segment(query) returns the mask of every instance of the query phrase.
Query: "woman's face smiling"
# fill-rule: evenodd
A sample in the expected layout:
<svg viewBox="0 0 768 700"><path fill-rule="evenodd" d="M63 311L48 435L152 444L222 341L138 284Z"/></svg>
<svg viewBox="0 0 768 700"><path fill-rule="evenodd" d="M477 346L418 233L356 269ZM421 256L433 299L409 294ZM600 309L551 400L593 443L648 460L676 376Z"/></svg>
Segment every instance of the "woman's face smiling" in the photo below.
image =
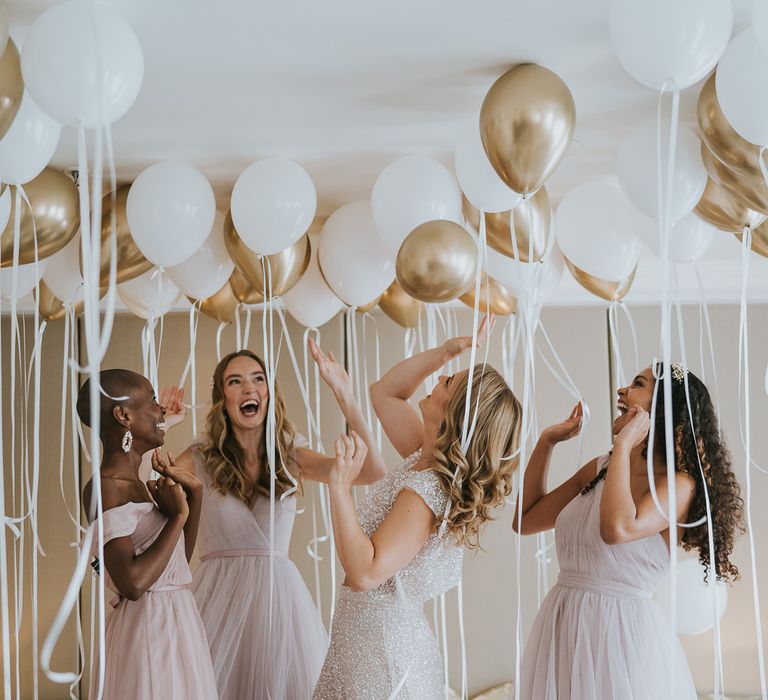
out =
<svg viewBox="0 0 768 700"><path fill-rule="evenodd" d="M613 424L613 434L617 435L628 421L626 415L629 408L636 405L650 413L655 382L650 366L636 375L631 384L618 390L618 399L617 406L619 413Z"/></svg>
<svg viewBox="0 0 768 700"><path fill-rule="evenodd" d="M247 356L239 356L231 360L224 371L223 386L225 410L230 420L231 424L245 430L252 429L263 425L266 418L269 396L267 380L264 369L258 362Z"/></svg>

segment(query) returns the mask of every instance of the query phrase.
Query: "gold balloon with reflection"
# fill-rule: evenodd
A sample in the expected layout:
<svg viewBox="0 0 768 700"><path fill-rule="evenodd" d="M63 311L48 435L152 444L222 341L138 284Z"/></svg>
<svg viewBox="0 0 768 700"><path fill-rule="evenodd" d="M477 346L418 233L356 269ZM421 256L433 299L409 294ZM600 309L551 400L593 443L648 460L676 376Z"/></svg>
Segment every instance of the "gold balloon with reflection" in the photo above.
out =
<svg viewBox="0 0 768 700"><path fill-rule="evenodd" d="M413 298L405 292L395 279L379 300L379 306L386 315L401 326L407 328L414 328L418 326L419 320L426 308L423 302Z"/></svg>
<svg viewBox="0 0 768 700"><path fill-rule="evenodd" d="M21 198L20 217L19 264L34 263L35 255L35 235L37 240L38 259L42 260L61 250L76 234L80 223L78 190L72 180L62 172L46 167L37 177L23 186L31 207ZM11 212L8 223L0 236L0 266L7 267L12 266L14 231L16 212L16 187L11 187Z"/></svg>
<svg viewBox="0 0 768 700"><path fill-rule="evenodd" d="M763 179L759 163L760 147L744 139L734 130L723 113L716 95L716 73L713 73L703 86L697 104L697 117L702 139L707 146L720 161L741 175Z"/></svg>
<svg viewBox="0 0 768 700"><path fill-rule="evenodd" d="M9 38L4 51L0 59L0 139L4 136L9 129L19 109L24 94L24 84L21 69L19 52L13 40Z"/></svg>
<svg viewBox="0 0 768 700"><path fill-rule="evenodd" d="M212 295L202 300L196 300L188 296L189 301L193 304L197 304L201 312L222 323L231 323L234 319L235 312L238 305L238 299L236 298L228 281L222 288Z"/></svg>
<svg viewBox="0 0 768 700"><path fill-rule="evenodd" d="M534 195L523 200L511 211L492 213L485 212L486 230L486 238L488 245L496 251L511 258L515 258L510 225L511 217L514 216L515 237L517 242L519 261L529 262L529 245L532 245L533 261L541 260L547 249L551 232L551 208L547 191L543 186ZM480 231L480 211L472 205L466 197L462 196L463 214L476 233Z"/></svg>
<svg viewBox="0 0 768 700"><path fill-rule="evenodd" d="M487 274L482 272L480 284L480 296L479 309L481 313L489 313L502 316L513 314L517 312L517 299L509 290ZM471 308L475 306L475 288L474 283L468 291L459 298L461 302Z"/></svg>
<svg viewBox="0 0 768 700"><path fill-rule="evenodd" d="M751 209L746 205L736 199L724 188L720 186L710 177L707 182L706 188L694 210L699 217L721 230L731 233L741 233L744 227L748 226L753 229L764 221L766 216Z"/></svg>
<svg viewBox="0 0 768 700"><path fill-rule="evenodd" d="M362 314L371 312L381 301L381 295L370 302L362 306L355 307L356 312Z"/></svg>
<svg viewBox="0 0 768 700"><path fill-rule="evenodd" d="M564 257L566 266L576 281L584 288L590 292L607 301L619 301L623 299L630 289L635 277L637 265L632 271L624 280L616 281L604 280L588 273L574 265L570 260Z"/></svg>
<svg viewBox="0 0 768 700"><path fill-rule="evenodd" d="M230 277L229 283L235 298L240 302L247 305L254 305L263 303L265 299L264 295L259 291L253 288L248 279L235 267Z"/></svg>
<svg viewBox="0 0 768 700"><path fill-rule="evenodd" d="M503 181L513 190L522 194L529 194L537 191L556 168L566 152L572 140L576 119L575 105L571 92L561 78L551 71L537 64L525 63L514 66L492 85L483 102L480 114L480 130L482 142L490 163Z"/></svg>
<svg viewBox="0 0 768 700"><path fill-rule="evenodd" d="M117 284L123 283L139 276L153 267L153 263L145 258L136 245L130 233L126 212L126 206L130 185L126 185L118 188L115 193L114 205L116 229L117 273ZM112 231L113 196L111 192L102 198L100 273L100 286L108 285L111 254L111 243L110 238Z"/></svg>
<svg viewBox="0 0 768 700"><path fill-rule="evenodd" d="M299 280L309 265L311 254L311 246L308 235L304 234L300 239L283 251L266 257L271 273L272 297L281 296L291 289ZM262 260L263 256L256 253L246 246L237 233L232 221L231 212L228 212L224 224L224 232L225 246L236 267L247 281L252 290L265 296L266 290Z"/></svg>
<svg viewBox="0 0 768 700"><path fill-rule="evenodd" d="M738 174L722 162L707 148L706 143L701 143L701 157L709 176L713 180L734 198L759 213L768 214L768 186L762 177L758 179Z"/></svg>
<svg viewBox="0 0 768 700"><path fill-rule="evenodd" d="M37 296L38 304L38 311L41 318L47 321L56 321L64 318L67 312L68 306L58 299L41 279L39 282L39 296ZM84 306L84 302L79 302L75 307L75 313L79 313Z"/></svg>
<svg viewBox="0 0 768 700"><path fill-rule="evenodd" d="M405 292L416 299L429 303L449 301L462 295L474 281L478 252L474 237L459 224L446 220L432 220L417 226L405 239L398 252L396 263L397 280Z"/></svg>

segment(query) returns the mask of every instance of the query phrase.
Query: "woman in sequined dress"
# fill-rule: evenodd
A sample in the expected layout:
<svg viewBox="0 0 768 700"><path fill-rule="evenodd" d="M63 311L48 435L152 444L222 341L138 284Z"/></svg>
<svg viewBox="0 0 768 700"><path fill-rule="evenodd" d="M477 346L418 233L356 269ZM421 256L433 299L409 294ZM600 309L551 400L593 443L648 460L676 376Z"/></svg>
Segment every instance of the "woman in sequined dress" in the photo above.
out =
<svg viewBox="0 0 768 700"><path fill-rule="evenodd" d="M442 661L438 644L423 613L424 602L456 586L460 579L464 549L477 546L480 528L511 491L521 416L521 406L501 376L492 367L477 365L473 370L470 398L470 422L475 428L464 451L461 444L469 370L440 378L432 393L419 402L420 416L407 401L426 378L471 347L471 338L458 338L399 363L371 388L372 403L392 444L405 459L370 490L357 513L349 488L356 478L353 443L337 445L337 462L328 479L336 549L346 576L339 598L332 626L330 647L314 696L315 700L382 700L396 695L400 699L430 700L443 697Z"/></svg>
<svg viewBox="0 0 768 700"><path fill-rule="evenodd" d="M711 506L714 572L711 568L709 533L706 522L694 527L679 527L675 538L686 550L695 550L707 576L727 580L738 579L738 570L729 559L736 536L742 528L743 504L711 399L702 381L675 362L671 365L671 378L661 377L661 367L644 369L629 386L618 390L618 416L613 425L614 444L611 453L592 460L556 489L546 492L547 472L554 445L579 433L582 417L580 404L567 420L544 430L526 468L521 513L515 513L515 529L521 521L523 535L554 528L560 573L534 621L523 658L521 690L523 700L612 700L617 697L632 700L694 700L697 696L682 648L652 596L669 564L669 519L654 504L648 476L652 476L660 505L668 506L664 394L671 391L676 513L677 523L700 523L708 501ZM655 439L648 445L651 405L656 391ZM647 451L651 450L653 473L648 474ZM686 397L686 374L691 411Z"/></svg>

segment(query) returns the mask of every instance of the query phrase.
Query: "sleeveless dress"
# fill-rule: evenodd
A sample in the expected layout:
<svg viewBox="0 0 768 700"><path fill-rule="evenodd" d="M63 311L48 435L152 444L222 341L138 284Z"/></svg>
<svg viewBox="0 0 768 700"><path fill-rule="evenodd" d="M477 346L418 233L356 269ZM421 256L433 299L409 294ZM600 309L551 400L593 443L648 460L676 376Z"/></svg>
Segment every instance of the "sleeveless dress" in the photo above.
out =
<svg viewBox="0 0 768 700"><path fill-rule="evenodd" d="M427 541L413 560L392 577L371 591L357 593L346 587L341 588L332 625L330 648L314 696L315 700L385 700L394 694L400 700L430 700L444 697L443 666L439 646L423 612L424 602L456 586L460 582L464 549L436 532ZM390 511L399 492L406 487L418 494L439 519L443 517L447 501L436 474L430 470L410 471L420 457L420 451L410 456L370 489L357 514L366 535L371 536Z"/></svg>
<svg viewBox="0 0 768 700"><path fill-rule="evenodd" d="M106 585L117 595L109 602L113 609L106 618L106 641L104 699L109 700L208 700L217 698L217 694L205 632L189 586L192 576L186 559L183 533L179 538L166 569L156 582L136 602L123 598L106 572ZM167 520L152 502L130 502L103 512L104 542L129 535L134 545L136 554L142 553L156 540ZM90 685L89 698L96 698L98 689L98 660L94 659ZM95 543L91 554L98 555Z"/></svg>
<svg viewBox="0 0 768 700"><path fill-rule="evenodd" d="M669 563L667 545L661 533L629 543L609 545L601 540L599 524L600 502L604 487L604 479L592 491L577 496L561 512L556 521L555 536L560 572L556 583L544 600L536 618L527 643L522 664L521 697L530 700L694 700L697 696L684 652L661 609L652 597ZM598 460L598 471L608 462L607 455Z"/></svg>
<svg viewBox="0 0 768 700"><path fill-rule="evenodd" d="M223 495L211 488L199 449L194 451L196 472L203 485L203 501L198 541L201 563L194 576L192 587L207 635L219 697L223 700L306 700L310 698L327 651L327 637L320 614L297 568L287 556L295 517L296 499L290 496L282 504L279 498L275 500L274 543L270 616L270 500L259 496L252 509L232 495Z"/></svg>

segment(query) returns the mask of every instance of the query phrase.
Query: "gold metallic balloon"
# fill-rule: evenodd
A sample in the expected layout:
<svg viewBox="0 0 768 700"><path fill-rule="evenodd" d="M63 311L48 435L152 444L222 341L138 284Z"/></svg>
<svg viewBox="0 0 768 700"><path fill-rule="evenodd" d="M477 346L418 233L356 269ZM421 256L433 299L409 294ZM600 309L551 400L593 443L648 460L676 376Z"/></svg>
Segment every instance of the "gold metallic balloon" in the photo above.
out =
<svg viewBox="0 0 768 700"><path fill-rule="evenodd" d="M720 186L709 177L705 190L694 210L699 217L721 230L732 233L741 233L746 225L753 229L765 220L765 215L755 211L736 199L724 188Z"/></svg>
<svg viewBox="0 0 768 700"><path fill-rule="evenodd" d="M139 276L153 267L153 263L145 258L136 245L130 233L126 212L126 206L130 185L126 185L118 188L115 194L117 265L117 284L123 283ZM112 230L112 192L102 197L100 285L104 286L108 285L111 245L110 237Z"/></svg>
<svg viewBox="0 0 768 700"><path fill-rule="evenodd" d="M34 263L34 241L37 236L38 257L41 261L65 247L76 234L80 223L78 191L71 179L63 173L51 168L45 168L37 177L23 186L31 206L31 211L22 197L20 211L19 264ZM14 230L15 223L16 187L11 187L11 212L8 223L0 236L0 267L7 267L12 265Z"/></svg>
<svg viewBox="0 0 768 700"><path fill-rule="evenodd" d="M589 274L576 266L568 259L564 258L567 267L571 274L582 287L594 294L607 301L620 301L628 293L634 280L637 269L637 265L632 271L624 280L616 281L605 280Z"/></svg>
<svg viewBox="0 0 768 700"><path fill-rule="evenodd" d="M271 271L272 297L282 296L297 283L309 265L311 254L309 236L305 234L291 246L281 252L267 256ZM226 248L236 267L248 281L253 290L265 295L266 287L262 265L262 256L248 248L237 233L232 221L231 212L227 213L224 225L224 236Z"/></svg>
<svg viewBox="0 0 768 700"><path fill-rule="evenodd" d="M701 157L709 176L713 180L736 199L757 212L768 214L768 186L762 176L758 179L739 174L720 161L707 147L705 143L701 143Z"/></svg>
<svg viewBox="0 0 768 700"><path fill-rule="evenodd" d="M432 220L417 226L405 239L399 250L396 261L397 280L405 292L416 299L429 303L448 301L461 296L474 281L478 254L475 239L461 225L449 220Z"/></svg>
<svg viewBox="0 0 768 700"><path fill-rule="evenodd" d="M249 305L262 304L265 300L264 294L254 288L247 279L236 267L230 277L229 283L236 299L240 302Z"/></svg>
<svg viewBox="0 0 768 700"><path fill-rule="evenodd" d="M487 274L482 272L481 280L479 309L481 313L489 312L495 315L509 315L517 311L517 299L509 290ZM460 301L471 308L475 306L475 287L473 283L467 292L460 297Z"/></svg>
<svg viewBox="0 0 768 700"><path fill-rule="evenodd" d="M532 196L521 201L514 210L496 213L485 213L486 227L486 239L489 247L506 256L514 259L514 250L511 237L510 218L514 214L515 235L517 241L519 260L528 263L529 241L533 242L533 261L541 260L546 251L551 233L551 207L546 189L542 187ZM480 212L462 195L462 203L464 216L477 233L480 228Z"/></svg>
<svg viewBox="0 0 768 700"><path fill-rule="evenodd" d="M361 306L355 307L356 312L362 314L367 313L373 310L381 300L381 295L367 304Z"/></svg>
<svg viewBox="0 0 768 700"><path fill-rule="evenodd" d="M764 257L768 257L768 222L766 222L753 229L751 233L751 250ZM741 243L743 232L734 234Z"/></svg>
<svg viewBox="0 0 768 700"><path fill-rule="evenodd" d="M386 315L401 326L408 328L416 328L420 318L424 312L425 308L424 303L409 296L402 288L397 281L393 281L389 288L385 291L379 301L379 306Z"/></svg>
<svg viewBox="0 0 768 700"><path fill-rule="evenodd" d="M234 319L235 312L239 301L235 298L229 281L223 285L221 289L212 295L202 300L196 300L188 296L189 301L193 304L197 303L202 313L222 323L231 323Z"/></svg>
<svg viewBox="0 0 768 700"><path fill-rule="evenodd" d="M755 178L763 179L759 164L760 146L747 141L738 134L728 122L718 102L715 85L717 73L713 73L703 86L698 100L697 109L698 122L702 138L710 150L720 161L739 174Z"/></svg>
<svg viewBox="0 0 768 700"><path fill-rule="evenodd" d="M536 64L527 63L517 65L500 77L489 90L482 104L480 115L480 129L483 145L490 162L501 179L514 191L524 194L536 192L558 165L571 143L576 121L576 111L572 94L561 78L551 71Z"/></svg>
<svg viewBox="0 0 768 700"><path fill-rule="evenodd" d="M9 38L4 51L0 59L0 139L4 136L10 127L20 106L24 91L24 85L22 77L19 52L13 40Z"/></svg>

